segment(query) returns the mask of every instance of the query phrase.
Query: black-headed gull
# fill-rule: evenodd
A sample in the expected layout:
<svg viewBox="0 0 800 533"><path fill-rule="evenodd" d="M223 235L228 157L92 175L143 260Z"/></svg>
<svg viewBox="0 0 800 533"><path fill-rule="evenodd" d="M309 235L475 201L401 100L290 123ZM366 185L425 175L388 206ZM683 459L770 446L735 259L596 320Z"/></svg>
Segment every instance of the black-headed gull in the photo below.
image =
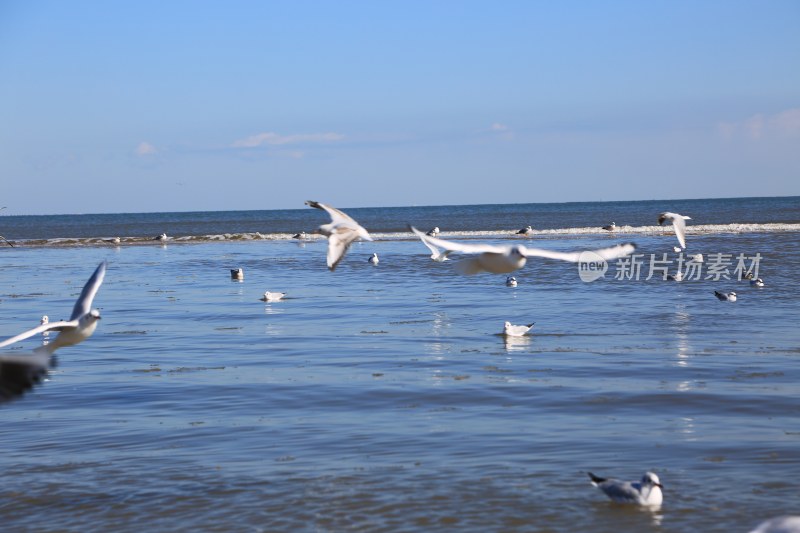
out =
<svg viewBox="0 0 800 533"><path fill-rule="evenodd" d="M368 262L374 265L376 265L379 263L379 259L377 253L373 253L371 257L368 260Z"/></svg>
<svg viewBox="0 0 800 533"><path fill-rule="evenodd" d="M690 217L681 215L676 213L664 212L659 215L658 222L660 226L666 221L670 221L672 224L677 238L682 248L686 248L685 237L685 220L691 220Z"/></svg>
<svg viewBox="0 0 800 533"><path fill-rule="evenodd" d="M58 348L77 344L91 336L97 327L97 322L100 318L99 310L91 308L93 300L104 278L107 263L103 261L96 269L85 285L79 297L74 306L70 320L64 321L48 322L4 341L0 343L0 348L20 341L45 331L56 330L61 333L49 344L36 350L44 350L48 353L52 353Z"/></svg>
<svg viewBox="0 0 800 533"><path fill-rule="evenodd" d="M612 220L612 223L608 225L602 226L601 230L602 229L608 231L615 231L616 227L615 221L614 223Z"/></svg>
<svg viewBox="0 0 800 533"><path fill-rule="evenodd" d="M369 241L373 240L369 233L352 218L336 208L314 201L306 201L305 204L311 207L324 210L331 216L331 222L320 226L317 231L328 238L327 265L332 272L342 259L353 242L359 238Z"/></svg>
<svg viewBox="0 0 800 533"><path fill-rule="evenodd" d="M733 302L737 301L737 295L734 291L728 292L714 291L715 296L721 301L726 301Z"/></svg>
<svg viewBox="0 0 800 533"><path fill-rule="evenodd" d="M500 274L510 273L524 266L528 257L540 257L578 263L585 251L573 252L560 252L535 248L527 248L521 245L505 246L482 244L470 244L458 243L437 238L429 237L412 226L408 227L424 242L452 252L460 252L470 254L476 254L476 256L458 261L454 265L458 272L465 275L472 275L482 272L488 272ZM636 247L631 242L601 249L591 250L597 259L612 260L629 255L635 251Z"/></svg>
<svg viewBox="0 0 800 533"><path fill-rule="evenodd" d="M526 325L512 325L510 322L506 321L504 325L503 335L509 336L518 337L525 335L533 327L535 323L533 323Z"/></svg>
<svg viewBox="0 0 800 533"><path fill-rule="evenodd" d="M589 472L588 474L591 480L592 485L597 487L605 493L612 501L620 503L629 503L647 506L661 506L663 499L662 489L663 488L657 475L649 471L643 475L640 482L631 482L612 479L601 478Z"/></svg>

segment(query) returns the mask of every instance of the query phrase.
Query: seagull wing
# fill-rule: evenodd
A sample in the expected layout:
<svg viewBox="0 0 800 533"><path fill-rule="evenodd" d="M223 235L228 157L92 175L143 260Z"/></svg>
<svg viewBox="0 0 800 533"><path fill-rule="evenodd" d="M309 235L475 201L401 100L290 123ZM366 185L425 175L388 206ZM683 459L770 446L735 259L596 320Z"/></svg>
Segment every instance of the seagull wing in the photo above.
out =
<svg viewBox="0 0 800 533"><path fill-rule="evenodd" d="M78 319L69 321L60 321L44 324L15 336L4 341L0 342L0 348L5 347L43 332L57 329L59 330L63 328L77 327L79 323Z"/></svg>
<svg viewBox="0 0 800 533"><path fill-rule="evenodd" d="M93 300L104 278L107 262L103 261L96 269L85 285L78 299L75 304L70 320L74 321L86 314L91 310Z"/></svg>
<svg viewBox="0 0 800 533"><path fill-rule="evenodd" d="M574 252L560 252L542 249L525 247L519 246L521 252L527 257L541 257L566 261L571 262L579 262L584 251ZM606 260L611 260L629 255L635 251L636 247L634 243L625 243L606 248L588 250Z"/></svg>
<svg viewBox="0 0 800 533"><path fill-rule="evenodd" d="M616 502L625 503L638 503L641 499L641 493L629 482L625 482L613 479L608 480L598 484L598 487L611 499Z"/></svg>
<svg viewBox="0 0 800 533"><path fill-rule="evenodd" d="M410 230L416 234L426 245L431 244L452 252L475 253L493 253L504 254L509 252L510 247L489 245L485 244L468 244L453 242L438 238L428 236L412 226L409 226Z"/></svg>
<svg viewBox="0 0 800 533"><path fill-rule="evenodd" d="M314 201L308 201L304 202L311 207L324 210L328 213L334 223L343 222L350 222L354 224L358 224L351 217L338 209L331 206Z"/></svg>
<svg viewBox="0 0 800 533"><path fill-rule="evenodd" d="M18 397L41 381L46 374L51 364L51 355L43 352L35 352L31 354L0 354L0 404Z"/></svg>
<svg viewBox="0 0 800 533"><path fill-rule="evenodd" d="M673 226L678 240L682 248L686 248L685 237L685 231L686 225L685 220L683 216L677 216L672 219Z"/></svg>
<svg viewBox="0 0 800 533"><path fill-rule="evenodd" d="M350 246L358 237L358 232L348 227L339 227L328 237L327 265L332 272L343 258Z"/></svg>

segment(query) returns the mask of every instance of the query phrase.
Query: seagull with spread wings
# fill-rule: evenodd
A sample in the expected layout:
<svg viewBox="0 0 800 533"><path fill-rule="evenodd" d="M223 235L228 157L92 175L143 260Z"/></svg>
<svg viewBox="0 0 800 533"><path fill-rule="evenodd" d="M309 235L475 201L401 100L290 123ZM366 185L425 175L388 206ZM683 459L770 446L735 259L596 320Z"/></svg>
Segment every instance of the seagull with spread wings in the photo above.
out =
<svg viewBox="0 0 800 533"><path fill-rule="evenodd" d="M331 223L321 225L316 232L328 237L327 266L332 272L343 258L352 243L359 238L369 241L373 240L369 233L353 219L343 212L331 206L314 201L306 201L305 204L311 207L324 210L331 216Z"/></svg>
<svg viewBox="0 0 800 533"><path fill-rule="evenodd" d="M500 274L512 272L523 267L529 257L540 257L578 263L585 251L567 252L560 252L536 248L530 248L520 245L507 246L483 244L472 244L458 243L428 236L412 226L408 226L424 243L439 247L449 252L458 252L475 255L456 262L454 266L460 274L473 275L482 272L487 272ZM629 255L635 251L636 247L631 242L606 248L591 250L595 259L612 260Z"/></svg>

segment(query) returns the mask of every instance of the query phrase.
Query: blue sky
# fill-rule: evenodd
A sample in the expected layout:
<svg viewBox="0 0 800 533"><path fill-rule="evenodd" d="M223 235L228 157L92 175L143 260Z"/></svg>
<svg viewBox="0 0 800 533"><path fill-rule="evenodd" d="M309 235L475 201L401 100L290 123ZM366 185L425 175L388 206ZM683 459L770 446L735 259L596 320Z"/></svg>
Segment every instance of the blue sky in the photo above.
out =
<svg viewBox="0 0 800 533"><path fill-rule="evenodd" d="M307 198L343 207L800 195L800 1L667 1L639 2L303 1L141 1L131 2L5 0L0 2L0 202L6 214L34 214L302 208Z"/></svg>

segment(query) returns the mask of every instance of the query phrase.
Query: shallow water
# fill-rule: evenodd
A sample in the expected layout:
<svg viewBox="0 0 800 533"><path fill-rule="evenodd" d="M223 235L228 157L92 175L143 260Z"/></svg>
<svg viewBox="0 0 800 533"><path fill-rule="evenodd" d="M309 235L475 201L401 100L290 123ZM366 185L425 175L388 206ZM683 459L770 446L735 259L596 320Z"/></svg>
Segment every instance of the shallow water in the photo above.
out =
<svg viewBox="0 0 800 533"><path fill-rule="evenodd" d="M138 246L28 247L1 250L0 337L6 337L38 324L39 317L66 318L85 280L102 259L110 260L106 279L95 301L103 317L95 335L81 345L59 351L59 366L30 394L3 407L0 516L6 530L199 530L422 531L452 529L475 531L653 530L666 531L748 531L764 518L797 512L800 487L800 355L798 288L794 275L800 266L800 241L796 232L709 233L691 236L691 252L763 254L759 274L768 286L757 290L744 281L615 280L613 266L604 280L583 284L573 264L534 260L515 274L520 286L509 289L500 275L456 276L449 264L434 264L419 241L389 239L355 245L334 274L325 269L323 242L260 241ZM647 469L657 472L665 486L665 504L657 513L613 504L589 484L586 472L637 480ZM550 235L541 246L564 250L606 246L631 236ZM674 236L645 233L633 236L643 254L671 252ZM535 324L533 336L507 340L498 334L504 321ZM267 304L258 300L265 290L289 292L286 301ZM713 290L737 290L737 303L717 302ZM231 281L229 268L244 268L243 282ZM376 267L366 262L373 250L382 258ZM511 237L492 235L493 242L507 243Z"/></svg>

